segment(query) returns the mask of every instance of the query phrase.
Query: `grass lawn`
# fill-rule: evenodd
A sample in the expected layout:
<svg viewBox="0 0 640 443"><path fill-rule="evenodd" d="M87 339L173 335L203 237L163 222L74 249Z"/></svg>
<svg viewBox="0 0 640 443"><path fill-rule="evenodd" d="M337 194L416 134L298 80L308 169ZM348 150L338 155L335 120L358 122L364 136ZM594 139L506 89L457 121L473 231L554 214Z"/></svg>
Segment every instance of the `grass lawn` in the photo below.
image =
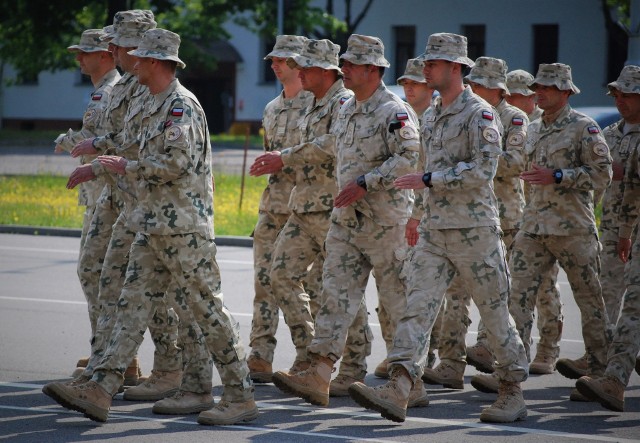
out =
<svg viewBox="0 0 640 443"><path fill-rule="evenodd" d="M81 228L84 207L77 206L77 191L65 189L66 177L46 175L36 176L0 176L0 224L51 227ZM242 207L240 207L241 176L217 174L215 178L216 190L214 195L215 227L215 235L224 235L247 236L251 234L257 219L259 199L267 182L266 177L255 178L246 176Z"/></svg>

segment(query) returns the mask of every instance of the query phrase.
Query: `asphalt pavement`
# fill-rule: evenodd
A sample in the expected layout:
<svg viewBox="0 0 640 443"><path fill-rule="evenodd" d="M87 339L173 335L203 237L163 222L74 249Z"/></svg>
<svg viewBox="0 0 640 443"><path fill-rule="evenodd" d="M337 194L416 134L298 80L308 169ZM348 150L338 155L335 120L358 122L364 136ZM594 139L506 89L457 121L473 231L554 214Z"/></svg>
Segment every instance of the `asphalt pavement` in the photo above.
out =
<svg viewBox="0 0 640 443"><path fill-rule="evenodd" d="M356 404L349 398L332 398L328 408L315 407L280 391L271 384L256 385L256 399L261 413L255 421L238 426L207 427L198 425L195 416L158 416L151 412L152 402L125 402L120 394L115 397L108 423L100 425L61 407L41 393L42 385L53 380L68 380L76 360L88 354L90 333L86 307L76 274L79 239L70 237L0 234L0 440L15 442L211 442L325 442L329 441L422 442L625 442L640 441L640 377L634 373L626 393L626 413L611 412L594 403L572 403L568 398L574 383L558 374L531 377L522 384L529 417L524 421L504 425L480 423L480 411L495 401L495 395L481 393L469 386L470 377L477 372L468 366L465 373L465 389L458 391L428 385L430 406L409 410L407 420L400 424L390 422ZM246 247L220 246L217 258L220 265L226 304L240 325L242 341L247 345L252 313L252 250ZM565 323L561 351L563 357L576 358L583 354L579 314L570 292L565 276L561 273L559 283L565 310ZM370 282L366 295L374 337L372 354L367 360L371 371L386 355L374 309L376 305L374 284ZM288 368L296 355L286 326L281 318L277 334L278 342L274 364L275 369ZM148 373L152 366L153 347L148 335L139 352L144 373ZM471 332L466 339L468 344L475 343L478 314L473 307ZM219 400L221 392L220 380L214 370L214 396ZM367 384L378 385L383 381L370 374L366 378Z"/></svg>

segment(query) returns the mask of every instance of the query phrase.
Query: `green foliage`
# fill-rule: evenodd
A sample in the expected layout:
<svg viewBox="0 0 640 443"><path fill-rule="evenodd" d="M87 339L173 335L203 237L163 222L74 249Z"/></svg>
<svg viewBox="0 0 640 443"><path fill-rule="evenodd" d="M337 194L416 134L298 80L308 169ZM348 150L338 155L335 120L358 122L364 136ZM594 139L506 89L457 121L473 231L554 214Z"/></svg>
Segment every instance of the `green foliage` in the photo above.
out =
<svg viewBox="0 0 640 443"><path fill-rule="evenodd" d="M606 0L606 4L614 13L618 21L628 28L630 24L630 0Z"/></svg>

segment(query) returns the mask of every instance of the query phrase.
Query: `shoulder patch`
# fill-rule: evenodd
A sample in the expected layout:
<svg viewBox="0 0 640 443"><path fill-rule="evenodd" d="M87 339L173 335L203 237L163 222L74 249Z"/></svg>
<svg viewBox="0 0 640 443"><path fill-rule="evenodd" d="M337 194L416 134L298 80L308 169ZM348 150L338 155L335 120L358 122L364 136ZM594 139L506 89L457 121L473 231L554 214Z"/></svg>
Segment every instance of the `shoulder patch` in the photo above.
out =
<svg viewBox="0 0 640 443"><path fill-rule="evenodd" d="M600 129L596 126L591 126L587 128L587 129L590 134L595 134L600 133Z"/></svg>
<svg viewBox="0 0 640 443"><path fill-rule="evenodd" d="M485 119L492 121L494 120L494 116L492 112L488 111L482 111L482 118Z"/></svg>
<svg viewBox="0 0 640 443"><path fill-rule="evenodd" d="M348 102L349 97L345 96L346 97L341 97L339 101L340 105L343 105L347 100Z"/></svg>
<svg viewBox="0 0 640 443"><path fill-rule="evenodd" d="M491 127L485 127L482 133L483 136L487 142L494 144L498 142L500 138L500 136L498 132L495 128Z"/></svg>
<svg viewBox="0 0 640 443"><path fill-rule="evenodd" d="M411 139L416 138L417 134L417 132L415 128L411 125L407 125L400 128L399 133L400 137L404 139Z"/></svg>
<svg viewBox="0 0 640 443"><path fill-rule="evenodd" d="M171 115L174 116L179 117L183 115L184 109L181 107L176 107L171 110Z"/></svg>
<svg viewBox="0 0 640 443"><path fill-rule="evenodd" d="M600 142L601 143L597 143L593 146L593 150L595 154L601 157L604 157L608 155L609 151L609 150L608 146L604 143Z"/></svg>
<svg viewBox="0 0 640 443"><path fill-rule="evenodd" d="M409 117L408 113L404 112L400 113L396 113L396 119L400 121L407 120Z"/></svg>
<svg viewBox="0 0 640 443"><path fill-rule="evenodd" d="M512 119L512 125L518 126L522 126L524 122L523 118L515 117L513 118Z"/></svg>
<svg viewBox="0 0 640 443"><path fill-rule="evenodd" d="M172 126L166 133L166 139L169 141L174 141L178 139L182 134L182 129L178 126Z"/></svg>
<svg viewBox="0 0 640 443"><path fill-rule="evenodd" d="M102 93L96 93L92 94L92 101L100 101L102 98Z"/></svg>
<svg viewBox="0 0 640 443"><path fill-rule="evenodd" d="M524 137L522 133L518 132L513 134L509 137L508 142L510 145L517 146L522 145L524 141Z"/></svg>

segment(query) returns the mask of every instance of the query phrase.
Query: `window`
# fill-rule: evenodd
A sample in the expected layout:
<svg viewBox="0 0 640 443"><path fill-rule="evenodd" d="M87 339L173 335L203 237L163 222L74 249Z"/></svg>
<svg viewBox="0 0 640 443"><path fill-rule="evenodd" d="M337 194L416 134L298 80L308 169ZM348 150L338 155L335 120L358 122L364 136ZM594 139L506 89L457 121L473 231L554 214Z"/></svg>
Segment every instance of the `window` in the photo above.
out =
<svg viewBox="0 0 640 443"><path fill-rule="evenodd" d="M537 73L539 65L542 63L548 64L558 62L558 44L559 28L557 24L539 24L537 25L533 25L533 66L531 71L534 75Z"/></svg>
<svg viewBox="0 0 640 443"><path fill-rule="evenodd" d="M276 83L276 78L275 74L271 68L271 60L262 60L262 77L261 81L264 83ZM275 44L275 38L262 38L262 47L261 56L262 58L272 51Z"/></svg>
<svg viewBox="0 0 640 443"><path fill-rule="evenodd" d="M468 41L468 56L470 59L475 61L479 57L485 55L486 31L486 25L462 25L462 34L466 36Z"/></svg>
<svg viewBox="0 0 640 443"><path fill-rule="evenodd" d="M395 79L396 79L403 75L408 60L417 56L415 49L416 30L415 26L399 26L393 27L393 31L395 42L395 48L394 69L395 76L392 83L395 83Z"/></svg>

